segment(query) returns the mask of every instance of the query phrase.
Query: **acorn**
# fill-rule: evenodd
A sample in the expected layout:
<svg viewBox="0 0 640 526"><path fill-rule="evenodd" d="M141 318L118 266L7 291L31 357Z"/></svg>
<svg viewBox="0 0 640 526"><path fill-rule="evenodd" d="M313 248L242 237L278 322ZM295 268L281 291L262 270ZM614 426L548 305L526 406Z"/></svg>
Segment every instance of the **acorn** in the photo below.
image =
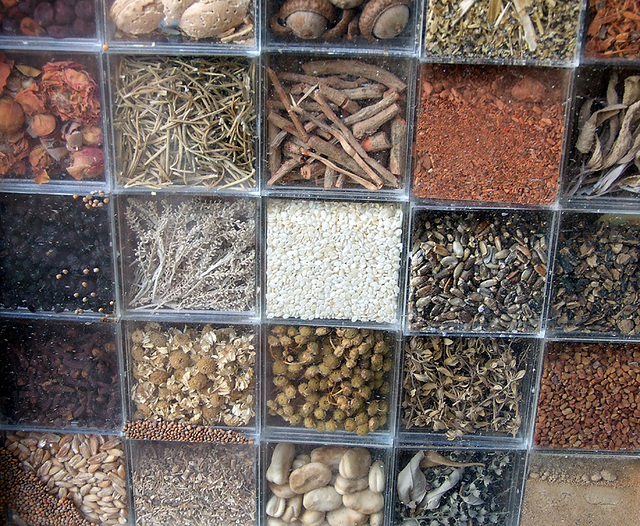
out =
<svg viewBox="0 0 640 526"><path fill-rule="evenodd" d="M409 0L370 0L364 7L360 16L359 25L362 35L369 39L389 39L398 36L404 29L407 25L410 14L410 4Z"/></svg>

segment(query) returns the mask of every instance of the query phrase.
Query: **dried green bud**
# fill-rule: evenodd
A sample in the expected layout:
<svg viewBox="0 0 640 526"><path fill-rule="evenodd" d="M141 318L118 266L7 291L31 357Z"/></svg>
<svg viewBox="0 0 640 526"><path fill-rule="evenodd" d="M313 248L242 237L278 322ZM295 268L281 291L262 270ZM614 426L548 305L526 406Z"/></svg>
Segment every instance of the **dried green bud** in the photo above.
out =
<svg viewBox="0 0 640 526"><path fill-rule="evenodd" d="M369 418L366 412L361 412L356 415L355 420L356 424L360 425L363 424L367 423Z"/></svg>
<svg viewBox="0 0 640 526"><path fill-rule="evenodd" d="M288 404L289 400L289 399L284 392L280 392L276 397L276 402L277 402L279 406L284 406Z"/></svg>
<svg viewBox="0 0 640 526"><path fill-rule="evenodd" d="M309 342L309 338L301 335L296 335L294 338L295 343L299 345L303 345Z"/></svg>
<svg viewBox="0 0 640 526"><path fill-rule="evenodd" d="M362 398L366 400L370 399L372 395L372 389L367 385L363 385L358 391L358 395Z"/></svg>
<svg viewBox="0 0 640 526"><path fill-rule="evenodd" d="M278 336L286 334L287 331L287 327L282 325L275 325L271 330L272 333L278 335Z"/></svg>
<svg viewBox="0 0 640 526"><path fill-rule="evenodd" d="M283 388L287 385L288 385L288 379L284 376L275 376L273 379L273 384L277 387L282 389Z"/></svg>
<svg viewBox="0 0 640 526"><path fill-rule="evenodd" d="M287 329L287 333L289 337L294 338L297 334L298 336L299 332L297 328L293 326L289 326Z"/></svg>
<svg viewBox="0 0 640 526"><path fill-rule="evenodd" d="M379 371L383 368L383 364L385 360L381 354L373 354L370 360L371 362L371 368L375 371Z"/></svg>
<svg viewBox="0 0 640 526"><path fill-rule="evenodd" d="M284 393L288 399L289 400L294 399L297 393L297 389L292 385L287 385L284 391Z"/></svg>
<svg viewBox="0 0 640 526"><path fill-rule="evenodd" d="M297 363L293 363L293 364L288 365L288 373L295 376L296 377L302 373L304 366L301 364Z"/></svg>
<svg viewBox="0 0 640 526"><path fill-rule="evenodd" d="M333 413L333 419L338 422L340 422L344 421L346 417L346 413L341 409L335 409Z"/></svg>
<svg viewBox="0 0 640 526"><path fill-rule="evenodd" d="M318 421L316 424L316 430L321 433L326 431L326 429L325 422L321 421Z"/></svg>
<svg viewBox="0 0 640 526"><path fill-rule="evenodd" d="M379 341L375 344L374 348L374 352L377 353L386 354L390 353L390 348L388 342L384 341Z"/></svg>
<svg viewBox="0 0 640 526"><path fill-rule="evenodd" d="M311 365L305 370L304 375L304 377L308 380L312 379L313 378L317 375L319 374L318 367L317 365Z"/></svg>
<svg viewBox="0 0 640 526"><path fill-rule="evenodd" d="M327 368L331 370L335 369L340 365L340 361L338 357L334 355L328 355L330 356L325 356L323 359L323 363Z"/></svg>
<svg viewBox="0 0 640 526"><path fill-rule="evenodd" d="M372 371L369 369L362 369L361 374L361 376L365 382L371 381L373 379L374 375L373 371Z"/></svg>
<svg viewBox="0 0 640 526"><path fill-rule="evenodd" d="M288 370L287 365L281 360L277 360L273 362L272 367L272 371L274 375L277 375L286 374Z"/></svg>
<svg viewBox="0 0 640 526"><path fill-rule="evenodd" d="M279 347L280 345L280 341L278 337L272 334L268 335L267 342L270 347Z"/></svg>
<svg viewBox="0 0 640 526"><path fill-rule="evenodd" d="M301 415L299 414L294 414L289 417L289 423L293 425L297 425L301 424L303 419Z"/></svg>
<svg viewBox="0 0 640 526"><path fill-rule="evenodd" d="M360 376L356 376L352 378L351 383L352 387L356 389L358 389L364 385L364 379Z"/></svg>
<svg viewBox="0 0 640 526"><path fill-rule="evenodd" d="M393 361L389 358L388 358L384 360L383 367L383 372L387 372L390 371L393 367Z"/></svg>
<svg viewBox="0 0 640 526"><path fill-rule="evenodd" d="M318 402L318 407L324 410L330 409L331 405L331 404L328 396L325 395L320 398Z"/></svg>
<svg viewBox="0 0 640 526"><path fill-rule="evenodd" d="M370 402L367 408L367 412L369 416L376 416L376 413L377 415L379 409L379 405L378 401L374 401L376 400Z"/></svg>
<svg viewBox="0 0 640 526"><path fill-rule="evenodd" d="M352 432L356 431L357 427L356 421L352 418L348 418L344 423L344 429L348 432Z"/></svg>
<svg viewBox="0 0 640 526"><path fill-rule="evenodd" d="M336 421L334 420L329 420L325 422L325 427L326 431L328 431L332 432L337 430L338 429L338 425Z"/></svg>
<svg viewBox="0 0 640 526"><path fill-rule="evenodd" d="M290 405L283 406L282 410L282 414L283 416L288 418L292 416L295 412L293 406L289 404Z"/></svg>
<svg viewBox="0 0 640 526"><path fill-rule="evenodd" d="M302 326L299 328L299 332L301 336L302 335L306 337L309 337L313 335L314 333L313 329L310 327L306 326Z"/></svg>
<svg viewBox="0 0 640 526"><path fill-rule="evenodd" d="M357 426L356 432L359 436L363 436L368 434L369 432L369 428L367 424L362 424Z"/></svg>
<svg viewBox="0 0 640 526"><path fill-rule="evenodd" d="M377 430L380 426L380 418L376 417L371 417L368 423L368 427L369 431L373 432Z"/></svg>
<svg viewBox="0 0 640 526"><path fill-rule="evenodd" d="M317 327L315 330L316 335L320 336L324 336L330 333L331 331L331 329L326 327Z"/></svg>
<svg viewBox="0 0 640 526"><path fill-rule="evenodd" d="M316 408L313 414L316 419L319 420L324 420L326 416L326 412L325 410L320 408Z"/></svg>
<svg viewBox="0 0 640 526"><path fill-rule="evenodd" d="M382 395L388 395L391 391L391 387L389 383L390 382L384 382L379 389L379 393Z"/></svg>
<svg viewBox="0 0 640 526"><path fill-rule="evenodd" d="M315 428L316 423L313 417L305 417L303 421L304 428L311 429Z"/></svg>
<svg viewBox="0 0 640 526"><path fill-rule="evenodd" d="M295 342L294 341L291 337L287 336L281 336L280 339L280 344L285 347L289 347L293 346Z"/></svg>
<svg viewBox="0 0 640 526"><path fill-rule="evenodd" d="M315 407L313 403L309 402L305 402L300 408L300 413L303 417L307 417L311 415L313 412Z"/></svg>
<svg viewBox="0 0 640 526"><path fill-rule="evenodd" d="M386 400L381 400L379 401L378 402L378 411L385 414L389 412L389 402Z"/></svg>

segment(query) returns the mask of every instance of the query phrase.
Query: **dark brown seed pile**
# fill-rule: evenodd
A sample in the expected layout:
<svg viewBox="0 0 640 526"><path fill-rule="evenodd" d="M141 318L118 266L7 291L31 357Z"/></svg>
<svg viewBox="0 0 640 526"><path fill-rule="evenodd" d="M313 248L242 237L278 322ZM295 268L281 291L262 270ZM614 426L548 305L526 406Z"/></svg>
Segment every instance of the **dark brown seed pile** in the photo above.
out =
<svg viewBox="0 0 640 526"><path fill-rule="evenodd" d="M128 439L160 440L165 441L198 442L220 442L229 443L252 444L253 439L232 430L226 430L204 426L198 426L177 422L167 422L159 421L155 422L145 421L130 421L125 424L123 431Z"/></svg>
<svg viewBox="0 0 640 526"><path fill-rule="evenodd" d="M21 469L18 461L5 448L0 448L0 496L0 506L8 506L29 524L33 526L90 526L91 523L82 518L80 514L71 501L65 498L59 499L48 494L46 487L34 474L28 473Z"/></svg>

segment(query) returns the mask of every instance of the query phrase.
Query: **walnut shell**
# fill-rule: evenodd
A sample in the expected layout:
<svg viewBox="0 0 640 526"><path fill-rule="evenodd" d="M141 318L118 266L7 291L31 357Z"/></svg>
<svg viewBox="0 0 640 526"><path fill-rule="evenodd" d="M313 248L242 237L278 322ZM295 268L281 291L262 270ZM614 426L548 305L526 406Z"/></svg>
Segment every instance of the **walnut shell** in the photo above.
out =
<svg viewBox="0 0 640 526"><path fill-rule="evenodd" d="M359 25L362 35L369 39L387 39L396 37L403 31L408 22L410 14L410 4L409 0L369 0L361 12Z"/></svg>
<svg viewBox="0 0 640 526"><path fill-rule="evenodd" d="M215 38L222 35L226 32L239 26L247 15L249 7L249 0L200 0L187 8L183 13L179 22L179 28L186 34L194 39L211 38Z"/></svg>
<svg viewBox="0 0 640 526"><path fill-rule="evenodd" d="M157 29L163 19L164 15L162 3L158 0L116 0L111 7L110 12L110 16L117 28L122 31L129 34L134 35L149 33Z"/></svg>

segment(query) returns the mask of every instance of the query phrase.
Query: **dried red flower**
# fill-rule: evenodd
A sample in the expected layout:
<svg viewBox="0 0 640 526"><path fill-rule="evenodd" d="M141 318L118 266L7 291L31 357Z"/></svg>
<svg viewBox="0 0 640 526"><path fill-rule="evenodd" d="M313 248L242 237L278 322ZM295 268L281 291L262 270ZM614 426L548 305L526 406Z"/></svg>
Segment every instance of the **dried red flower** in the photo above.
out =
<svg viewBox="0 0 640 526"><path fill-rule="evenodd" d="M73 153L73 164L67 170L71 176L77 180L88 179L93 179L102 173L104 166L103 153L101 149L92 147L85 147L83 149Z"/></svg>

